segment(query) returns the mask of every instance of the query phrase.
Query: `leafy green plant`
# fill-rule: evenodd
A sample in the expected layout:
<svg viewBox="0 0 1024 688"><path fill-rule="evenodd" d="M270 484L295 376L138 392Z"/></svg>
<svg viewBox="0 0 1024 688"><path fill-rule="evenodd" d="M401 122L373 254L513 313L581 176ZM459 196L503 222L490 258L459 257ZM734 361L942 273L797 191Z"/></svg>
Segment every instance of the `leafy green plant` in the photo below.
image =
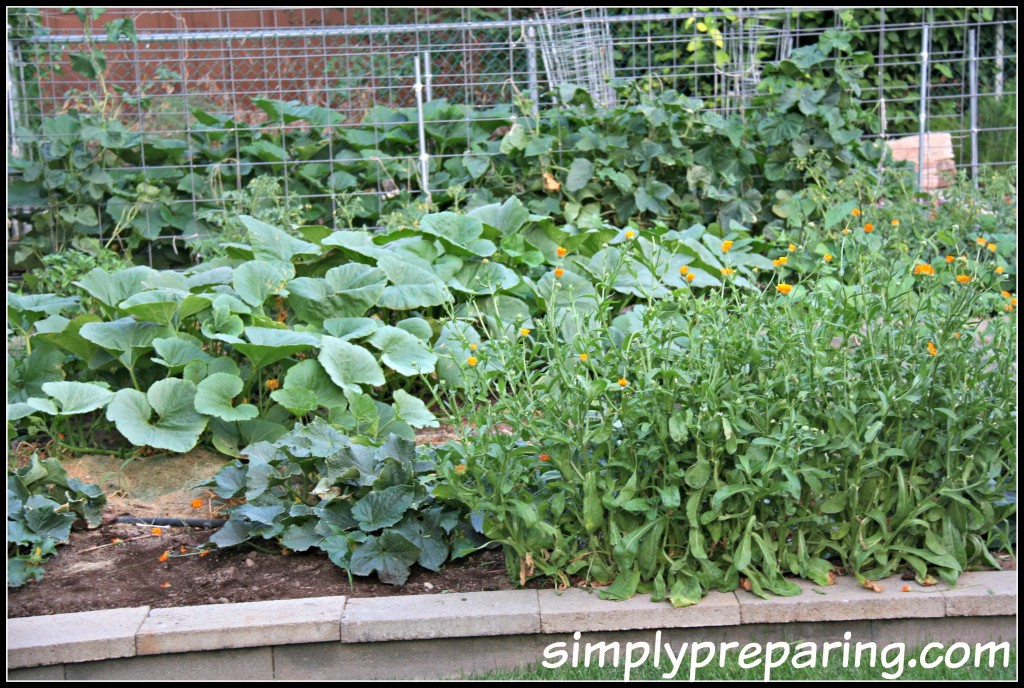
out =
<svg viewBox="0 0 1024 688"><path fill-rule="evenodd" d="M60 461L54 458L40 460L34 452L28 465L19 468L7 467L7 499L8 505L7 528L7 578L9 586L17 587L43 577L43 566L48 558L56 553L56 545L68 542L72 527L81 518L89 528L99 526L106 498L99 486L68 477Z"/></svg>
<svg viewBox="0 0 1024 688"><path fill-rule="evenodd" d="M835 248L795 280L786 269L756 275L750 289L735 289L736 271L699 296L686 284L660 300L649 291L626 309L613 296L624 275L637 276L654 267L637 241L623 247L624 256L582 292L564 272L547 295L547 315L527 323L497 321L501 335L482 342L464 323L451 323L442 357L459 374L437 390L438 400L461 431L460 441L438 451L445 480L434 493L459 501L481 518L483 535L504 545L509 572L521 582L542 574L568 586L571 577L609 585L601 595L619 600L642 590L679 606L696 603L708 589L731 590L742 584L759 595L800 593L787 573L828 584L831 570L840 565L869 587L875 579L906 569L924 583L935 573L952 583L969 565L996 564L987 547L1014 506L1005 496L1015 482L1012 361L1016 322L986 246L965 260L932 262L915 247L901 254L899 230L882 211L859 210L856 218L848 208L826 236Z"/></svg>
<svg viewBox="0 0 1024 688"><path fill-rule="evenodd" d="M277 540L287 550L304 551L315 548L325 551L333 562L356 576L376 573L381 582L399 585L405 582L414 562L435 572L449 559L461 512L433 499L430 491L437 477L431 464L418 455L413 442L393 435L379 443L361 444L343 435L319 418L306 425L299 425L273 442L257 442L241 451L247 462L233 461L208 484L223 499L245 498L245 504L230 507L228 523L210 538L217 547L230 547L255 539Z"/></svg>

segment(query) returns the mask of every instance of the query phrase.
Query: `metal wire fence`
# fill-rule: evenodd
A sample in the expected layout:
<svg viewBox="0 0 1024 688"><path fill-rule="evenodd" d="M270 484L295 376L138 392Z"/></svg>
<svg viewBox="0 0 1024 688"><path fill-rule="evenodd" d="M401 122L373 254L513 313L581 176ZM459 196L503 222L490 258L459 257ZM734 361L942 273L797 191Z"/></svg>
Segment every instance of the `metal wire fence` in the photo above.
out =
<svg viewBox="0 0 1024 688"><path fill-rule="evenodd" d="M179 142L160 148L142 145L129 167L158 179L174 177L192 211L228 200L224 184L206 183L214 166L235 164L238 192L245 172L262 171L280 180L283 195L338 204L335 193L300 183L307 161L276 155L268 145L254 152L251 132L284 133L303 126L269 101L321 109L327 161L358 161L367 155L345 144L344 132L369 129L379 165L406 166L427 192L443 191L444 174L427 178L426 155L442 170L446 159L484 154L477 144L481 126L498 136L512 115L548 112L561 83L585 84L608 94L600 99L611 106L617 85L645 82L650 90L672 89L705 99L709 108L747 113L765 64L782 59L834 28L852 28L860 46L875 55L861 98L878 112L883 136L949 132L957 166L979 171L1016 163L1016 10L939 12L879 11L857 14L841 8L696 10L571 8L347 9L186 8L167 10L109 10L100 15L73 16L50 7L28 17L8 15L8 156L30 160L63 136L58 128L47 129L43 121L60 113L100 111L122 123L127 131ZM394 174L377 174L346 194L382 197L394 192ZM22 234L34 209L8 204L9 233ZM430 150L422 142L423 126L448 126L448 145ZM219 161L202 163L194 150L199 140L214 140L222 152ZM397 121L417 122L420 142L397 130ZM179 240L183 231L154 228L153 240ZM401 152L385 152L385 141L408 143ZM441 99L460 107L446 110L429 105ZM100 236L111 231L96 208ZM173 144L186 151L177 157L166 154Z"/></svg>

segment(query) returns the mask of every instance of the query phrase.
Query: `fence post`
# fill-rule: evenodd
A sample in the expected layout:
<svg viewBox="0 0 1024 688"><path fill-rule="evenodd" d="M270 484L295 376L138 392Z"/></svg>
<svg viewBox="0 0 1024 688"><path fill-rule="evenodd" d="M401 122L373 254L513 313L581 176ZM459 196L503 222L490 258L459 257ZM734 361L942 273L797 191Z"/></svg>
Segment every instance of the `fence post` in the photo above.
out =
<svg viewBox="0 0 1024 688"><path fill-rule="evenodd" d="M528 80L528 90L531 103L531 107L534 118L539 118L539 104L537 62L536 33L535 27L531 25L526 28L526 45Z"/></svg>
<svg viewBox="0 0 1024 688"><path fill-rule="evenodd" d="M428 102L433 100L432 89L432 78L431 55L430 51L423 51L424 76L426 99Z"/></svg>
<svg viewBox="0 0 1024 688"><path fill-rule="evenodd" d="M920 103L919 114L919 140L918 163L918 175L919 189L923 190L925 152L927 124L927 95L929 72L929 25L922 21L921 67Z"/></svg>
<svg viewBox="0 0 1024 688"><path fill-rule="evenodd" d="M978 150L978 108L977 53L976 30L971 29L968 33L969 67L970 128L971 156L971 165L974 189L978 189L979 184L978 173L979 169Z"/></svg>
<svg viewBox="0 0 1024 688"><path fill-rule="evenodd" d="M429 157L426 147L425 127L423 109L423 94L424 86L422 82L422 74L419 55L414 55L414 62L415 81L414 88L416 100L417 119L420 155L419 153L421 188L429 200L430 196L428 175L429 171Z"/></svg>
<svg viewBox="0 0 1024 688"><path fill-rule="evenodd" d="M1004 22L1001 10L996 12L997 19L995 43L995 64L996 70L994 84L994 91L996 96L1000 98L1003 94L1004 84Z"/></svg>
<svg viewBox="0 0 1024 688"><path fill-rule="evenodd" d="M16 54L11 40L7 38L7 53L6 76L7 80L8 122L7 133L9 138L7 147L11 157L20 157L20 151L17 140L18 110L17 112L18 97L17 86L12 75L12 67L16 62ZM8 35L10 35L11 28L8 24Z"/></svg>

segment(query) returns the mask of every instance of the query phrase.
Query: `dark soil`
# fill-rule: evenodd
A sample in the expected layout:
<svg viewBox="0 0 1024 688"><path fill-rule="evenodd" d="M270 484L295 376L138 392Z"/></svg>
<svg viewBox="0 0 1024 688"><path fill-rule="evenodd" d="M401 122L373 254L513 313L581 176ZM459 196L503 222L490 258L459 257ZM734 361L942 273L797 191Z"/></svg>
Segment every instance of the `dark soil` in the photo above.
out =
<svg viewBox="0 0 1024 688"><path fill-rule="evenodd" d="M446 565L439 574L414 566L409 580L402 586L381 584L375 576L350 578L321 552L293 553L288 555L242 547L213 551L201 557L194 552L215 531L165 527L159 535L153 535L149 526L111 524L92 530L72 533L71 542L58 548L58 554L45 563L44 579L8 590L8 618L141 606L164 607L329 596L365 597L503 590L515 589L506 572L501 550L485 550ZM535 581L528 587L544 587L544 581ZM164 563L159 559L166 550L171 554ZM260 546L274 547L268 540ZM111 543L117 537L122 543Z"/></svg>

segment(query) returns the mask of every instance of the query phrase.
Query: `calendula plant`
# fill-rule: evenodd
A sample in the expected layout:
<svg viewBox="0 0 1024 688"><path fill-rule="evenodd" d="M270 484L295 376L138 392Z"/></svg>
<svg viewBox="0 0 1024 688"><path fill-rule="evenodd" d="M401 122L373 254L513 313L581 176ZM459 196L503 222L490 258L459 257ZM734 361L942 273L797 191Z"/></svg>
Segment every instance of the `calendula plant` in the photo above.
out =
<svg viewBox="0 0 1024 688"><path fill-rule="evenodd" d="M722 242L722 281L700 293L685 279L664 299L647 292L624 307L615 286L670 265L685 276L688 266L652 259L635 237L623 243L586 289L557 267L546 278L546 315L530 319L479 323L492 336L485 341L466 319L447 324L438 352L451 374L437 390L438 401L461 432L459 441L438 450L446 480L434 494L458 501L477 514L484 535L504 546L510 573L522 583L536 575L608 585L601 595L619 600L642 590L678 606L695 604L708 589L730 590L742 585L761 595L800 593L789 573L827 584L838 567L867 584L901 569L927 584L934 573L951 582L970 565L996 564L987 546L1016 508L1007 494L1016 482L1013 362L1016 324L1011 312L993 311L1011 300L996 291L987 255L946 264L892 251L895 238L857 208L824 237L836 247L799 278L784 269L760 271L740 287L741 274L730 265L733 243Z"/></svg>

